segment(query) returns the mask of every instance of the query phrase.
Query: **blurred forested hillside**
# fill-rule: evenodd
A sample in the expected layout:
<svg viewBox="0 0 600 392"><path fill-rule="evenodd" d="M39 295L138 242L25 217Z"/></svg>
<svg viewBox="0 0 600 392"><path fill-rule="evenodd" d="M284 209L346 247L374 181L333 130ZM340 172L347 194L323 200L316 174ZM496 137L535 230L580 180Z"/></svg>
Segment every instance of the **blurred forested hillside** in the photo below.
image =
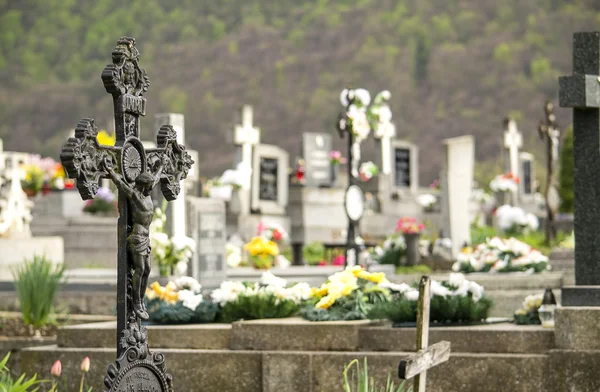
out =
<svg viewBox="0 0 600 392"><path fill-rule="evenodd" d="M100 127L111 129L112 103L99 77L119 36L135 36L151 81L148 114L143 124L145 139L154 135L154 114L167 111L183 112L186 116L186 144L200 151L200 171L205 175L214 175L231 166L233 155L231 135L240 107L247 102L255 107L255 123L263 129L262 140L288 149L292 157L299 153L302 131L332 131L340 108L339 91L348 84L365 87L373 93L388 88L393 94L391 103L399 136L416 142L421 148L421 177L424 185L438 176L442 155L441 139L466 134L476 135L479 178L493 174L499 161L503 117L514 116L525 135L525 147L543 160L542 147L535 130L546 96L557 102L557 76L571 73L571 43L573 31L600 30L600 0L143 0L0 0L0 133L6 149L42 152L56 157L68 131L76 125L80 117L95 117ZM570 122L570 110L558 110L559 123L565 128ZM373 142L366 142L366 149L372 152ZM337 147L344 144L336 137Z"/></svg>

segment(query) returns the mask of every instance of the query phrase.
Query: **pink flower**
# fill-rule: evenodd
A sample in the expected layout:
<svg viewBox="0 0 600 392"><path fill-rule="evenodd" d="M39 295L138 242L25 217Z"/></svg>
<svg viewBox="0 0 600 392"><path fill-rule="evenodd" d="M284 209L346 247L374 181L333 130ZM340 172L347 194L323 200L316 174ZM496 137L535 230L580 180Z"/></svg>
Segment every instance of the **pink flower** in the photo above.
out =
<svg viewBox="0 0 600 392"><path fill-rule="evenodd" d="M266 226L261 222L260 222L257 227L257 235L261 235L262 233L266 228Z"/></svg>
<svg viewBox="0 0 600 392"><path fill-rule="evenodd" d="M51 369L51 375L56 377L60 377L62 369L62 366L60 360L56 360Z"/></svg>
<svg viewBox="0 0 600 392"><path fill-rule="evenodd" d="M90 367L90 358L86 356L83 360L81 366L81 370L83 373L87 373L89 371Z"/></svg>
<svg viewBox="0 0 600 392"><path fill-rule="evenodd" d="M343 266L345 263L345 256L343 255L337 255L333 260L332 264L336 266Z"/></svg>
<svg viewBox="0 0 600 392"><path fill-rule="evenodd" d="M318 266L326 266L327 264L328 263L324 260L321 260L318 264Z"/></svg>

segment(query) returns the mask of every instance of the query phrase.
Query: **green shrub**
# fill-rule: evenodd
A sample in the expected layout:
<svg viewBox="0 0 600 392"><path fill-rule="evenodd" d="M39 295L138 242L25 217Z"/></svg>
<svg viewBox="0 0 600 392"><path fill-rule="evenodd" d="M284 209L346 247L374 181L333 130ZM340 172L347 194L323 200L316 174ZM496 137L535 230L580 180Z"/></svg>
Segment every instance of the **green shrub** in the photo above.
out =
<svg viewBox="0 0 600 392"><path fill-rule="evenodd" d="M388 374L387 380L385 388L377 388L375 385L375 381L373 377L369 377L368 372L368 366L367 359L365 356L364 361L364 365L362 371L360 368L359 361L356 359L349 363L344 369L343 374L344 392L408 392L412 391L413 387L407 387L406 382L404 381L396 387L395 383L391 378L391 374ZM356 366L356 370L349 379L348 374L354 365Z"/></svg>
<svg viewBox="0 0 600 392"><path fill-rule="evenodd" d="M321 261L325 259L325 247L323 243L319 242L313 242L303 247L303 256L305 261L310 265L318 265Z"/></svg>
<svg viewBox="0 0 600 392"><path fill-rule="evenodd" d="M273 294L262 293L257 295L248 295L242 294L233 302L229 302L222 306L219 322L229 323L240 320L268 319L273 318L283 318L290 317L298 313L300 306L292 300L279 298Z"/></svg>
<svg viewBox="0 0 600 392"><path fill-rule="evenodd" d="M59 290L64 281L65 266L54 264L42 256L34 256L33 260L26 260L24 264L13 270L13 275L16 289L19 300L24 323L32 326L38 328L55 322L55 311L53 305L54 301Z"/></svg>
<svg viewBox="0 0 600 392"><path fill-rule="evenodd" d="M9 370L6 366L10 357L10 351L0 362L0 391L5 392L23 392L32 391L34 392L38 390L40 384L50 382L46 380L37 380L37 375L27 379L25 379L25 374L23 374L15 381L11 376Z"/></svg>

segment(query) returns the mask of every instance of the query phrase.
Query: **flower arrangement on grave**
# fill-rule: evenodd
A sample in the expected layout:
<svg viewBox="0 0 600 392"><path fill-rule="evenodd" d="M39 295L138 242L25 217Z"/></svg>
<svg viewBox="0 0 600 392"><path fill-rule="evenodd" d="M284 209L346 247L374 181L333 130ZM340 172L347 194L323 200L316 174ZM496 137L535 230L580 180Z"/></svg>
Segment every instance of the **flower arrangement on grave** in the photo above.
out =
<svg viewBox="0 0 600 392"><path fill-rule="evenodd" d="M297 314L302 304L309 299L312 293L310 286L306 283L298 283L290 286L287 281L278 277L268 271L263 273L258 283L224 281L220 286L211 293L212 301L220 306L219 322L231 322L239 320L246 320L272 318L285 318Z"/></svg>
<svg viewBox="0 0 600 392"><path fill-rule="evenodd" d="M486 295L483 287L475 282L467 280L463 274L450 274L449 279L441 282L431 280L430 321L440 323L461 323L478 322L486 320L493 303ZM371 319L387 319L396 323L415 322L417 315L417 303L419 296L418 288L403 283L395 284L387 282L380 285L390 291L390 300L374 306L367 316Z"/></svg>
<svg viewBox="0 0 600 392"><path fill-rule="evenodd" d="M31 164L29 165L24 165L23 169L24 171L24 177L21 183L23 191L29 196L32 197L38 194L42 190L44 183L44 173L40 167L36 165Z"/></svg>
<svg viewBox="0 0 600 392"><path fill-rule="evenodd" d="M199 282L192 278L187 276L183 276L171 281L170 281L163 287L158 282L154 282L146 291L144 300L150 321L163 324L208 323L212 322L216 319L218 311L217 305L205 299L201 292L202 288Z"/></svg>
<svg viewBox="0 0 600 392"><path fill-rule="evenodd" d="M273 223L265 224L260 222L257 227L257 235L261 236L267 239L267 240L275 242L279 246L286 244L289 240L289 235L282 226Z"/></svg>
<svg viewBox="0 0 600 392"><path fill-rule="evenodd" d="M369 181L371 179L379 174L379 169L377 165L370 161L369 161L362 163L359 168L359 177L365 182Z"/></svg>
<svg viewBox="0 0 600 392"><path fill-rule="evenodd" d="M550 269L548 262L548 257L544 255L538 250L514 238L506 239L498 237L494 237L481 244L474 249L470 248L466 248L458 255L457 259L452 268L455 272L471 273L474 272L518 272L539 273Z"/></svg>
<svg viewBox="0 0 600 392"><path fill-rule="evenodd" d="M514 235L525 234L537 231L539 227L539 219L533 214L527 213L521 208L508 205L503 205L496 210L495 214L499 228L507 235Z"/></svg>
<svg viewBox="0 0 600 392"><path fill-rule="evenodd" d="M34 196L41 192L45 195L53 190L73 189L75 185L75 181L67 178L62 164L49 157L42 158L39 154L30 155L29 163L23 166L24 173L24 177L21 183L24 191L30 196Z"/></svg>
<svg viewBox="0 0 600 392"><path fill-rule="evenodd" d="M83 209L84 212L95 215L116 215L118 210L117 207L117 202L114 194L109 188L101 187L98 191L94 199L88 200L86 202Z"/></svg>
<svg viewBox="0 0 600 392"><path fill-rule="evenodd" d="M541 294L530 295L525 298L520 309L516 310L514 314L515 324L520 325L540 325L541 323L539 316L538 310L542 304L544 293L539 293Z"/></svg>
<svg viewBox="0 0 600 392"><path fill-rule="evenodd" d="M374 257L379 264L389 264L397 266L401 265L401 260L405 253L406 247L406 242L403 236L398 234L394 234L387 237L383 243L381 247L376 247Z"/></svg>
<svg viewBox="0 0 600 392"><path fill-rule="evenodd" d="M441 189L441 185L439 179L435 179L429 186L430 189L433 190L440 191Z"/></svg>
<svg viewBox="0 0 600 392"><path fill-rule="evenodd" d="M512 173L507 173L505 174L497 175L490 183L490 189L494 192L517 192L520 179Z"/></svg>
<svg viewBox="0 0 600 392"><path fill-rule="evenodd" d="M268 269L272 268L276 258L280 253L277 243L261 235L259 235L252 238L252 240L244 245L244 249L248 252L251 265L258 269Z"/></svg>
<svg viewBox="0 0 600 392"><path fill-rule="evenodd" d="M408 217L403 217L398 220L396 225L395 232L404 235L416 234L420 234L424 231L425 227L424 223L419 223L416 218Z"/></svg>
<svg viewBox="0 0 600 392"><path fill-rule="evenodd" d="M343 164L345 164L347 161L345 157L343 157L341 151L337 150L332 150L334 151L330 151L329 155L330 163L331 165L336 166Z"/></svg>
<svg viewBox="0 0 600 392"><path fill-rule="evenodd" d="M366 319L369 312L374 305L387 301L389 292L383 285L388 283L384 273L370 273L360 266L353 266L331 275L321 287L312 289L312 299L301 311L302 316L307 320L314 321L355 320Z"/></svg>
<svg viewBox="0 0 600 392"><path fill-rule="evenodd" d="M167 201L164 201L162 207L155 209L153 220L150 226L150 233L151 255L153 260L158 264L160 276L183 275L187 270L188 263L191 258L196 247L195 241L189 237L185 236L174 236L170 237L165 233L166 220L167 218L165 213Z"/></svg>

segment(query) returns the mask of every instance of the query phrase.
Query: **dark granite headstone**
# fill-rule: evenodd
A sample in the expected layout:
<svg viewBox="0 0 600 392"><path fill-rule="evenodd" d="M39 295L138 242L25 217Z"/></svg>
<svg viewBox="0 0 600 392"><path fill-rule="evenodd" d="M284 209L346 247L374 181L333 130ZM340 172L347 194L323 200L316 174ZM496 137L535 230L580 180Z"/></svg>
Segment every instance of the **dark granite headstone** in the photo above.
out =
<svg viewBox="0 0 600 392"><path fill-rule="evenodd" d="M303 157L305 161L305 185L309 187L330 186L332 181L331 166L329 156L332 146L332 138L330 134L324 133L309 133L307 132L303 134Z"/></svg>
<svg viewBox="0 0 600 392"><path fill-rule="evenodd" d="M411 166L411 155L410 157L411 152L409 148L401 147L395 147L394 150L394 160L395 172L394 185L397 187L406 188L410 188L411 184Z"/></svg>
<svg viewBox="0 0 600 392"><path fill-rule="evenodd" d="M532 193L532 161L530 160L526 160L522 162L522 167L523 175L522 173L523 189L523 193L527 195L533 194Z"/></svg>
<svg viewBox="0 0 600 392"><path fill-rule="evenodd" d="M573 76L560 77L559 106L573 108L574 148L574 181L575 207L574 228L576 240L575 251L575 276L576 286L563 289L562 302L564 306L600 306L600 148L600 63L600 32L575 33L573 41Z"/></svg>
<svg viewBox="0 0 600 392"><path fill-rule="evenodd" d="M267 201L277 201L278 193L278 160L274 158L261 157L259 165L259 199Z"/></svg>

